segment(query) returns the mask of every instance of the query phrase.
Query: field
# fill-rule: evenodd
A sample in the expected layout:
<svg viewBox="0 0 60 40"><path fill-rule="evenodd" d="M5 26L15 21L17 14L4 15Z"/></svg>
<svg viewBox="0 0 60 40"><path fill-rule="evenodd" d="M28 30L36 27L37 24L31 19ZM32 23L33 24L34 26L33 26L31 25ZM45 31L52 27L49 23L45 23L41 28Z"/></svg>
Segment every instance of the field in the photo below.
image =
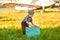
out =
<svg viewBox="0 0 60 40"><path fill-rule="evenodd" d="M21 28L21 22L26 15L28 14L27 11L21 11L15 10L12 8L7 9L9 8L2 8L4 9L0 8L0 40L60 40L60 31L59 33L60 29L60 11L54 11L58 9L49 9L51 10L44 12L46 13L41 13L40 10L35 10L35 13L33 17L33 21L36 25L40 26L41 30L41 34L39 38L28 38L24 35L22 35L21 31L22 33Z"/></svg>
<svg viewBox="0 0 60 40"><path fill-rule="evenodd" d="M44 29L41 29L41 32L40 37L36 38L27 38L26 35L22 35L22 31L18 29L19 30L15 29L0 29L0 40L60 40L60 27L56 28L51 28L53 29L50 28L46 29L48 28Z"/></svg>
<svg viewBox="0 0 60 40"><path fill-rule="evenodd" d="M0 25L1 27L0 28L21 28L21 22L28 13L26 12L28 11L21 11L15 10L11 8L7 9L9 8L6 9L5 7L4 9L0 9ZM36 11L35 9L35 13L33 17L33 22L37 25L41 27L39 28L52 28L60 26L60 11L54 11L58 9L53 9L55 10L51 9L53 11L46 11L45 13L41 13L40 10L38 10Z"/></svg>

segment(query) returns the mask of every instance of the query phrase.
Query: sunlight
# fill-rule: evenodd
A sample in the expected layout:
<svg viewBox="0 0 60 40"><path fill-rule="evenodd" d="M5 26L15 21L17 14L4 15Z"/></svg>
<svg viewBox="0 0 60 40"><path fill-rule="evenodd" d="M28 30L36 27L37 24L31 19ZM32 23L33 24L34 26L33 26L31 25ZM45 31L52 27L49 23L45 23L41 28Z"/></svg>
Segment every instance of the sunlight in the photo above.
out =
<svg viewBox="0 0 60 40"><path fill-rule="evenodd" d="M35 8L29 8L27 7L15 6L15 9L18 10L28 10L37 9Z"/></svg>
<svg viewBox="0 0 60 40"><path fill-rule="evenodd" d="M49 6L55 3L53 0L38 0L36 3L36 5L47 6Z"/></svg>

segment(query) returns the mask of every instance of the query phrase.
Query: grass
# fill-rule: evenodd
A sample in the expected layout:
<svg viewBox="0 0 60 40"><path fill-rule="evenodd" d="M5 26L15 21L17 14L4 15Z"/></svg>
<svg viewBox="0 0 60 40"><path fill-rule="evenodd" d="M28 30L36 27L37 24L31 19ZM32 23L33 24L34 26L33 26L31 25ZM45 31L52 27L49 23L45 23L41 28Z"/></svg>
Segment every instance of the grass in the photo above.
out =
<svg viewBox="0 0 60 40"><path fill-rule="evenodd" d="M51 28L41 29L41 32L40 37L36 38L27 38L26 35L22 35L22 33L21 29L0 29L0 40L60 40L60 27L56 28Z"/></svg>

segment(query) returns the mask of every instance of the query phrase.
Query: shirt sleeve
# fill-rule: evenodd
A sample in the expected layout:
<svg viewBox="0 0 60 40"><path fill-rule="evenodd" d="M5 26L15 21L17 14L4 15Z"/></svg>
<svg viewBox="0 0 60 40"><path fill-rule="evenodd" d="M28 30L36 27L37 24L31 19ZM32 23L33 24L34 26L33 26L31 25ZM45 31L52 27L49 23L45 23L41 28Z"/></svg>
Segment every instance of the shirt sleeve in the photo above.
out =
<svg viewBox="0 0 60 40"><path fill-rule="evenodd" d="M28 22L32 22L32 18L28 18L27 20Z"/></svg>

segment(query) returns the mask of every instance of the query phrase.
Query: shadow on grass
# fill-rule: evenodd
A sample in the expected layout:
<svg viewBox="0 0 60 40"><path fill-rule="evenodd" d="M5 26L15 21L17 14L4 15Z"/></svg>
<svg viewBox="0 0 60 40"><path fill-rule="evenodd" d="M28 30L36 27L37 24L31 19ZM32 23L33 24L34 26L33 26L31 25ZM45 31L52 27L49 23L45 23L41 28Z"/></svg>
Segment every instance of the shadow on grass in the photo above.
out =
<svg viewBox="0 0 60 40"><path fill-rule="evenodd" d="M45 11L45 13L60 13L60 11Z"/></svg>
<svg viewBox="0 0 60 40"><path fill-rule="evenodd" d="M53 28L41 29L41 32L40 37L36 38L27 38L26 35L22 35L22 30L20 29L0 29L0 40L60 40L60 27L56 28Z"/></svg>
<svg viewBox="0 0 60 40"><path fill-rule="evenodd" d="M43 13L60 13L60 11L46 11ZM34 11L37 13L41 13L41 11L37 10L39 11Z"/></svg>
<svg viewBox="0 0 60 40"><path fill-rule="evenodd" d="M6 16L1 16L0 19L0 21L5 21L3 22L8 21L16 21L16 19L9 18Z"/></svg>

